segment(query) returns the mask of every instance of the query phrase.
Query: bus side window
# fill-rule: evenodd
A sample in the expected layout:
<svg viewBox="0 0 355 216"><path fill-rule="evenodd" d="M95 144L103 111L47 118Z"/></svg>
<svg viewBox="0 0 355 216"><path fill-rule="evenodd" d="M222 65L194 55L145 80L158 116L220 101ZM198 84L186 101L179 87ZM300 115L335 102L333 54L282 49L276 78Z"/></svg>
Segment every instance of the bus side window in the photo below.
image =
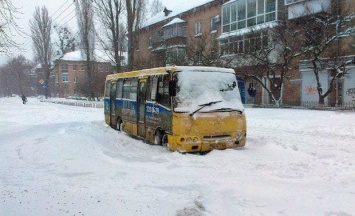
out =
<svg viewBox="0 0 355 216"><path fill-rule="evenodd" d="M111 81L107 81L106 86L105 97L110 97L111 83Z"/></svg>
<svg viewBox="0 0 355 216"><path fill-rule="evenodd" d="M158 77L150 77L149 82L149 91L148 100L152 101L156 101L157 90L158 82Z"/></svg>
<svg viewBox="0 0 355 216"><path fill-rule="evenodd" d="M123 98L129 99L130 92L130 88L131 84L130 80L126 79L124 80L123 89Z"/></svg>
<svg viewBox="0 0 355 216"><path fill-rule="evenodd" d="M116 98L122 98L123 88L123 81L121 78L119 81L118 79L117 85L117 89Z"/></svg>
<svg viewBox="0 0 355 216"><path fill-rule="evenodd" d="M123 98L133 100L137 100L137 93L138 79L132 78L128 79L125 79L123 85Z"/></svg>
<svg viewBox="0 0 355 216"><path fill-rule="evenodd" d="M161 77L159 77L158 88L157 99L156 101L161 104L168 107L170 106L169 88L169 75L165 75Z"/></svg>
<svg viewBox="0 0 355 216"><path fill-rule="evenodd" d="M136 102L137 98L138 84L138 79L136 78L132 78L131 84L132 84L130 92L130 98L131 100L135 100Z"/></svg>

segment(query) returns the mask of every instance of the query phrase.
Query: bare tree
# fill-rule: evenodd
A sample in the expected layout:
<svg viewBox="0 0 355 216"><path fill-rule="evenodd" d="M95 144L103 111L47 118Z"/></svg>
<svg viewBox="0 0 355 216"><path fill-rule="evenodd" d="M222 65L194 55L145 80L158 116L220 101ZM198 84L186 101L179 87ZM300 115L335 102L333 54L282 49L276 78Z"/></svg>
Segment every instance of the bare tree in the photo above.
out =
<svg viewBox="0 0 355 216"><path fill-rule="evenodd" d="M135 47L134 45L138 42L135 36L135 31L138 30L143 21L145 17L146 9L146 0L126 0L126 7L127 23L128 51L128 66L127 68L129 71L134 69L134 53Z"/></svg>
<svg viewBox="0 0 355 216"><path fill-rule="evenodd" d="M250 32L248 43L243 43L243 47L244 51L242 55L246 64L251 66L243 67L238 69L238 75L240 75L247 79L250 79L259 83L269 96L274 104L278 107L281 105L283 96L283 91L282 91L285 80L290 78L290 73L295 69L294 65L296 61L294 61L304 53L300 47L300 41L298 38L302 35L301 31L297 30L292 22L283 21L279 21L277 25L271 28L266 29L262 31L254 32ZM240 49L236 43L235 49Z"/></svg>
<svg viewBox="0 0 355 216"><path fill-rule="evenodd" d="M76 8L78 25L79 29L81 47L82 55L86 60L86 80L84 88L89 90L88 95L90 99L95 99L95 92L92 87L94 84L94 58L95 42L94 19L94 15L93 4L92 0L76 0L75 3Z"/></svg>
<svg viewBox="0 0 355 216"><path fill-rule="evenodd" d="M48 98L49 94L49 90L51 85L50 79L51 73L51 63L53 52L51 41L52 27L52 21L48 14L47 8L45 6L41 9L38 7L36 7L35 12L33 18L30 22L31 34L32 39L35 53L36 60L41 64L42 70L42 77L41 77L44 81L43 85L45 97Z"/></svg>
<svg viewBox="0 0 355 216"><path fill-rule="evenodd" d="M9 55L10 48L17 47L19 47L19 43L17 43L14 39L15 32L17 34L18 34L22 35L23 33L19 26L17 24L15 20L16 20L16 14L19 13L17 8L12 4L11 0L1 0L0 3L0 52L4 52Z"/></svg>
<svg viewBox="0 0 355 216"><path fill-rule="evenodd" d="M162 0L153 0L150 4L149 10L150 14L151 18L152 17L160 12L162 12L164 8L164 6L161 1Z"/></svg>
<svg viewBox="0 0 355 216"><path fill-rule="evenodd" d="M122 72L122 67L121 63L125 44L125 29L122 23L122 13L124 9L123 0L95 0L96 12L103 26L104 36L108 39L107 43L101 35L97 35L109 58L112 59L116 67L116 72Z"/></svg>
<svg viewBox="0 0 355 216"><path fill-rule="evenodd" d="M199 65L210 66L217 65L219 61L220 57L218 50L218 42L215 34L205 33L200 36L196 37L193 35L187 38L186 54L190 65Z"/></svg>
<svg viewBox="0 0 355 216"><path fill-rule="evenodd" d="M54 27L58 35L59 39L59 40L56 44L59 49L59 50L56 51L56 56L61 57L67 53L73 51L75 51L76 47L75 42L76 42L76 38L72 35L72 32L69 27L65 26L67 27L62 27L58 29L59 28Z"/></svg>
<svg viewBox="0 0 355 216"><path fill-rule="evenodd" d="M300 25L304 33L304 43L306 55L310 62L310 68L315 76L317 86L317 90L319 98L319 106L320 108L324 107L325 99L332 91L336 80L346 73L346 66L351 62L345 58L341 58L339 51L339 44L341 40L348 38L355 33L355 27L353 22L355 18L354 12L340 11L340 5L337 5L338 11L328 10L324 10L318 13L314 13L305 17ZM334 72L333 77L329 80L329 84L327 90L321 83L320 78L323 71L330 69Z"/></svg>
<svg viewBox="0 0 355 216"><path fill-rule="evenodd" d="M0 91L2 95L11 96L12 94L25 95L32 95L33 91L32 91L31 87L34 87L34 83L32 79L31 71L32 65L24 56L20 55L19 56L11 59L1 68L0 73Z"/></svg>

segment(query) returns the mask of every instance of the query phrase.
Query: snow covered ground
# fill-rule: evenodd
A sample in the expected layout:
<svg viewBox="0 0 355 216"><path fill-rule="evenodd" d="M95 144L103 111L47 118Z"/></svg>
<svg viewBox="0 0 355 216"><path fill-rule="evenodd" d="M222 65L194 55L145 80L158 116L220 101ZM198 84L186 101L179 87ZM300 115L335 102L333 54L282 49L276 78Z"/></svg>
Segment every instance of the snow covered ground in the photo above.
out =
<svg viewBox="0 0 355 216"><path fill-rule="evenodd" d="M163 147L151 145L117 132L104 124L103 108L86 108L42 102L30 97L28 104L23 105L21 99L17 98L0 98L0 214L5 216L20 215L153 215L161 216L172 215L210 216L261 215L309 215L342 216L355 215L355 112L340 112L282 109L246 109L248 126L247 143L245 148L238 150L212 151L206 155L184 154L166 151Z"/></svg>

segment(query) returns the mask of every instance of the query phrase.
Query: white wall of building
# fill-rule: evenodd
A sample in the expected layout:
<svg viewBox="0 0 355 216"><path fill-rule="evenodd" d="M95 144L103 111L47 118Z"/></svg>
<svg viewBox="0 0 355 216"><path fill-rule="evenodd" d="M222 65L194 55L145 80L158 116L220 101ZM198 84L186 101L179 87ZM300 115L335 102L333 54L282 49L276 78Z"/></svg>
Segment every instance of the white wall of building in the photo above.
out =
<svg viewBox="0 0 355 216"><path fill-rule="evenodd" d="M301 103L304 104L318 104L319 98L319 97L317 89L317 83L316 78L312 70L308 70L306 71L302 71L301 74L302 78L301 91ZM320 82L323 90L326 91L329 87L328 82L329 78L329 74L326 70L320 73ZM328 98L325 98L325 105L328 105Z"/></svg>
<svg viewBox="0 0 355 216"><path fill-rule="evenodd" d="M343 79L343 103L346 104L351 103L355 104L355 68L350 69Z"/></svg>

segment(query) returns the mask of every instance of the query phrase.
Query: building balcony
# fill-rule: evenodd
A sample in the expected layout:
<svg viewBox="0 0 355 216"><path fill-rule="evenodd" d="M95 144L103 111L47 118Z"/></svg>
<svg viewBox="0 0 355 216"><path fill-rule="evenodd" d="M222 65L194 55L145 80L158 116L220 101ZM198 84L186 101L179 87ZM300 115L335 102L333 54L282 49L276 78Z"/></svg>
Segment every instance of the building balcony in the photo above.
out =
<svg viewBox="0 0 355 216"><path fill-rule="evenodd" d="M155 37L151 38L150 49L153 52L159 52L164 51L168 48L170 47L177 46L186 45L186 40L187 42L185 28L179 28L177 29L173 29L176 31L164 31L164 35L159 34Z"/></svg>

